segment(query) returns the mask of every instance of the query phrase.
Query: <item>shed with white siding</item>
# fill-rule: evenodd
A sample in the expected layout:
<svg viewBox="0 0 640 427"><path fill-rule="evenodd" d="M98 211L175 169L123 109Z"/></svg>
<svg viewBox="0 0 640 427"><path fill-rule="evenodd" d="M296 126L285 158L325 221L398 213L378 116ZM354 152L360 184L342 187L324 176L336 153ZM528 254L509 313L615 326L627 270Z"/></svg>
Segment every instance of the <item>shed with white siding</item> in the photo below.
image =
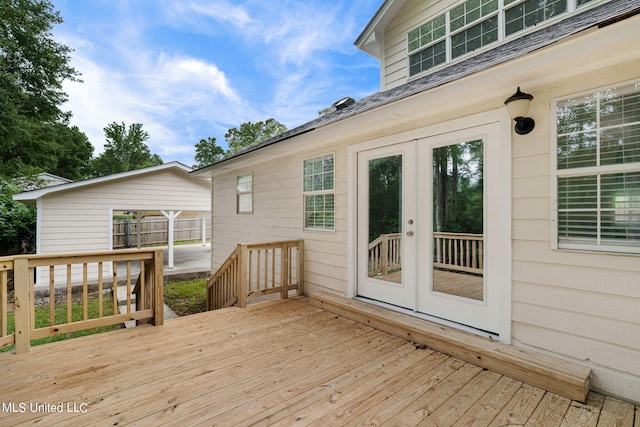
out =
<svg viewBox="0 0 640 427"><path fill-rule="evenodd" d="M169 219L177 217L182 212L201 212L203 218L210 216L211 204L210 180L189 176L190 168L178 162L170 162L160 165L86 180L47 187L14 195L14 199L29 204L35 205L37 209L36 250L38 254L101 251L113 249L113 211L146 211L163 212ZM49 272L42 272L38 279L46 284L45 276ZM170 238L170 258L172 244Z"/></svg>

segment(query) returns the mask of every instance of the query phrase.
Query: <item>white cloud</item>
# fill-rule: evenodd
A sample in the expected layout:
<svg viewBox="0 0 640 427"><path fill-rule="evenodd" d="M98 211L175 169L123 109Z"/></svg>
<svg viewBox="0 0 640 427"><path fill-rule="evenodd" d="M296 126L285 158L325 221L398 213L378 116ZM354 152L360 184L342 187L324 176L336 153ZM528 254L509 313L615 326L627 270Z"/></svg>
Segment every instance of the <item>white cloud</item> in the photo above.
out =
<svg viewBox="0 0 640 427"><path fill-rule="evenodd" d="M98 59L80 54L77 48L73 58L73 66L82 72L82 83L68 82L63 89L69 94L69 101L65 108L73 111L72 123L85 132L96 148L96 155L102 151L105 142L103 128L110 122L141 123L151 136L148 142L151 151L161 155L165 161L173 160L176 155L191 157L196 141L209 135L196 135L193 129L201 129L208 122L234 123L238 115L247 116L247 105L232 88L225 75L216 65L197 58L160 53L154 61L150 53L138 54L136 61L127 61L117 64L100 63ZM122 58L128 58L135 56L134 52L122 50Z"/></svg>
<svg viewBox="0 0 640 427"><path fill-rule="evenodd" d="M215 28L209 22L210 19L228 24L241 29L250 24L252 20L245 8L226 1L216 0L196 0L165 2L161 3L169 24L189 28L193 31L208 34L216 32Z"/></svg>
<svg viewBox="0 0 640 427"><path fill-rule="evenodd" d="M95 22L82 20L57 39L75 49L72 65L82 74L83 83L68 82L63 89L71 96L66 108L73 112L72 122L88 135L98 154L103 150L105 126L112 122L141 123L151 136L148 144L152 152L160 154L165 161L178 160L191 164L195 146L200 139L213 136L224 146L222 137L228 128L246 121L257 121L272 117L292 128L316 117L318 111L342 96L357 95L350 92L354 72L345 68L336 55L346 59L357 51L351 45L361 24L355 25L354 11L370 0L356 0L328 4L322 0L246 0L240 3L221 0L167 0L152 3L106 0L99 3L110 17L96 16Z"/></svg>

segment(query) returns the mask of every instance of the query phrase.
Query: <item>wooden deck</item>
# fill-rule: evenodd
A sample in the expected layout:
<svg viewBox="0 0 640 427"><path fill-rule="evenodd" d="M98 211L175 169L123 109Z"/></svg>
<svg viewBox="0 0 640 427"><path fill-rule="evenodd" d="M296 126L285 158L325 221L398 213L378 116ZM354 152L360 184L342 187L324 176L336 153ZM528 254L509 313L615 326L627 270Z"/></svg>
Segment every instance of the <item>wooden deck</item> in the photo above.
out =
<svg viewBox="0 0 640 427"><path fill-rule="evenodd" d="M235 307L169 320L162 326L127 329L35 347L27 354L0 354L2 377L0 384L0 425L32 424L47 425L319 425L429 425L502 426L506 425L549 426L621 426L640 427L640 410L633 405L592 392L584 405L418 345L312 306L306 297L255 303L242 310Z"/></svg>

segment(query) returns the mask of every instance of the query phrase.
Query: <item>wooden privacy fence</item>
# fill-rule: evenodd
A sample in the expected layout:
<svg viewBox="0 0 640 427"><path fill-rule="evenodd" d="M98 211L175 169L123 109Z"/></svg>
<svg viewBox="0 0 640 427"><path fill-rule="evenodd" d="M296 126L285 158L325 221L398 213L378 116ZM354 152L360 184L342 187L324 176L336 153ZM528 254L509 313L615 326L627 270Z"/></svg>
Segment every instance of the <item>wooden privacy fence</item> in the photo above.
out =
<svg viewBox="0 0 640 427"><path fill-rule="evenodd" d="M477 234L461 233L433 232L434 244L434 258L433 267L470 273L483 274L484 253L483 246L483 234Z"/></svg>
<svg viewBox="0 0 640 427"><path fill-rule="evenodd" d="M374 276L379 273L385 277L390 269L401 268L402 249L402 233L394 233L392 234L382 234L368 244L369 270L369 276Z"/></svg>
<svg viewBox="0 0 640 427"><path fill-rule="evenodd" d="M16 353L29 352L31 340L116 324L134 320L141 321L151 321L156 325L163 324L163 294L163 249L143 250L131 249L117 251L65 254L27 255L0 258L0 347L15 345ZM49 287L48 318L45 325L37 324L35 314L34 271L37 267L45 270L48 274ZM93 289L97 285L97 315L89 316L89 270L97 274L97 284L91 283ZM8 276L13 271L14 282L14 325L9 329L8 314ZM127 299L123 314L118 314L117 287L119 283L126 286ZM82 313L78 316L73 313L74 288L76 292L75 299L82 302ZM104 271L108 269L108 263L112 263L114 276L105 281ZM118 277L117 270L120 263L126 264L125 277ZM80 284L74 287L74 275L79 269L82 277ZM134 263L140 271L136 280L132 273ZM112 301L106 301L105 294L110 289L112 293ZM131 297L133 291L136 296L135 300ZM76 295L79 287L81 295Z"/></svg>
<svg viewBox="0 0 640 427"><path fill-rule="evenodd" d="M246 307L247 298L257 296L275 293L280 293L282 298L287 298L289 290L297 289L299 296L303 291L303 275L304 245L303 240L293 240L265 243L239 244L226 260L207 282L207 311L227 307L236 304L240 307Z"/></svg>
<svg viewBox="0 0 640 427"><path fill-rule="evenodd" d="M146 217L140 220L140 230L138 230L138 220L134 219L113 219L113 248L137 247L139 235L141 245L168 244L168 224L169 220L165 217L152 216L154 217ZM179 217L174 219L174 241L198 241L202 240L202 217ZM205 232L206 238L210 238L211 234L211 218L206 218L205 223Z"/></svg>

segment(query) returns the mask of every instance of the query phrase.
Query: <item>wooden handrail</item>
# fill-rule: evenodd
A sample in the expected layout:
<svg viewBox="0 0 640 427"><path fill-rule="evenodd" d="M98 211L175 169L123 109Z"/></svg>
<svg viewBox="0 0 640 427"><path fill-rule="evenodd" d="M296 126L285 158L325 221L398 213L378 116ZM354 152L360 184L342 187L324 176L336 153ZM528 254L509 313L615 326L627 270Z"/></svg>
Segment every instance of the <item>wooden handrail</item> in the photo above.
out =
<svg viewBox="0 0 640 427"><path fill-rule="evenodd" d="M434 244L434 252L433 267L449 270L478 274L483 274L484 254L484 243L482 234L461 233L439 232L433 232Z"/></svg>
<svg viewBox="0 0 640 427"><path fill-rule="evenodd" d="M401 266L402 254L402 233L392 233L388 234L382 234L368 244L369 253L368 257L369 261L369 275L373 276L379 273L385 277L388 273L389 269L397 268Z"/></svg>
<svg viewBox="0 0 640 427"><path fill-rule="evenodd" d="M157 326L163 323L164 288L163 255L162 249L132 249L128 250L54 254L24 255L0 258L0 347L15 345L16 353L29 352L32 339L44 338L97 327L107 326L134 320L149 320ZM44 326L36 324L35 313L35 297L34 280L36 268L42 269L42 277L47 279L49 286L49 317L48 324ZM126 263L126 273L122 281L127 286L127 304L125 312L121 314L117 313L118 262ZM13 271L15 300L14 304L15 330L10 332L7 327L8 274ZM97 288L98 314L89 319L88 311L89 284ZM133 279L131 265L135 261L140 261L140 271L135 292L138 306L134 310L131 297ZM82 294L80 298L83 306L81 320L74 320L72 310L72 295L78 291ZM113 314L105 315L103 293L110 290L113 294ZM66 315L64 321L56 320L56 295L64 301L58 304L58 308L66 308ZM104 268L113 263L113 279L109 282L104 280ZM58 284L63 284L61 293L55 290L61 288Z"/></svg>
<svg viewBox="0 0 640 427"><path fill-rule="evenodd" d="M287 298L289 290L297 288L298 294L303 294L304 254L304 244L302 240L288 240L284 241L244 244L239 244L207 282L207 311L227 307L236 304L241 307L245 307L248 298L256 296L280 292L282 298Z"/></svg>

